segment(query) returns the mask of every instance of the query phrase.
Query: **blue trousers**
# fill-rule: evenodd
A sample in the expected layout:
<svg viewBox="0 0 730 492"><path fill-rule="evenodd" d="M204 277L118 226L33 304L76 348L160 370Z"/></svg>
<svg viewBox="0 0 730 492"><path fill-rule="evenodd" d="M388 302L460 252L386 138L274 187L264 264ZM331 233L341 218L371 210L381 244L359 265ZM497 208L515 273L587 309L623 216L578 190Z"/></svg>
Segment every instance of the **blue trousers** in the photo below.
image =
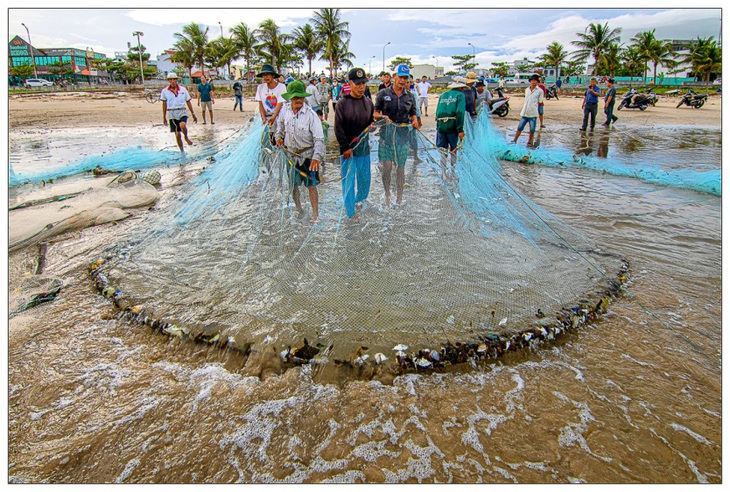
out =
<svg viewBox="0 0 730 492"><path fill-rule="evenodd" d="M346 212L348 217L355 215L355 205L368 197L371 183L370 153L362 156L354 156L349 159L343 159L341 167L342 187L343 200L345 205ZM357 186L357 191L354 190Z"/></svg>
<svg viewBox="0 0 730 492"><path fill-rule="evenodd" d="M241 112L243 109L242 96L239 96L235 95L235 101L233 110L235 111L237 106L238 107L239 107Z"/></svg>

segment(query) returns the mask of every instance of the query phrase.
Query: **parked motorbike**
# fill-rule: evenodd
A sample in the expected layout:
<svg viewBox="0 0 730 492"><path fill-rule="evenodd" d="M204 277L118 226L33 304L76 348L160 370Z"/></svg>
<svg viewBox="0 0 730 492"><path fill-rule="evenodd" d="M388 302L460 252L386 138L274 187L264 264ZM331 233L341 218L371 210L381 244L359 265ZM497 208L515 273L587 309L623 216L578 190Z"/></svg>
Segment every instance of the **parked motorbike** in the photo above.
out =
<svg viewBox="0 0 730 492"><path fill-rule="evenodd" d="M554 98L557 100L559 100L557 88L555 85L554 85L548 88L545 96L548 100L552 98Z"/></svg>
<svg viewBox="0 0 730 492"><path fill-rule="evenodd" d="M699 108L703 106L707 100L708 96L707 94L696 94L692 89L688 89L688 93L684 95L682 99L677 106L677 109L683 105L695 108Z"/></svg>
<svg viewBox="0 0 730 492"><path fill-rule="evenodd" d="M617 109L618 110L625 108L637 108L643 111L647 109L649 105L656 106L657 96L652 90L646 94L639 94L637 90L632 87L624 96Z"/></svg>
<svg viewBox="0 0 730 492"><path fill-rule="evenodd" d="M491 100L489 103L490 113L495 114L500 117L506 117L509 111L509 96L504 96L501 88L497 88L496 91L499 97Z"/></svg>

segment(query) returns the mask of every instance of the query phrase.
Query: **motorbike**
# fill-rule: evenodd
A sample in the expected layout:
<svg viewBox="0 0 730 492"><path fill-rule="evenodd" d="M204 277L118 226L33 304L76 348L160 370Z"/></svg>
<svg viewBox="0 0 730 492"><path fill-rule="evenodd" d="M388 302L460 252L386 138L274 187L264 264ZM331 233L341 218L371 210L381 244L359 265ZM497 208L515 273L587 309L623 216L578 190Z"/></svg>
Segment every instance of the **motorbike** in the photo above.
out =
<svg viewBox="0 0 730 492"><path fill-rule="evenodd" d="M688 93L684 95L682 99L677 106L677 109L683 105L695 108L699 108L703 106L707 100L708 96L707 94L696 94L692 89L688 89Z"/></svg>
<svg viewBox="0 0 730 492"><path fill-rule="evenodd" d="M553 98L557 100L559 100L557 88L555 85L551 86L551 87L547 88L547 91L545 95L545 98L549 100Z"/></svg>
<svg viewBox="0 0 730 492"><path fill-rule="evenodd" d="M646 94L639 94L637 90L632 87L624 96L617 109L618 110L625 108L637 108L643 111L647 109L649 105L656 106L657 96L652 90Z"/></svg>
<svg viewBox="0 0 730 492"><path fill-rule="evenodd" d="M504 96L501 88L497 88L496 91L499 97L491 100L489 103L490 113L495 114L500 117L505 117L509 112L509 96Z"/></svg>

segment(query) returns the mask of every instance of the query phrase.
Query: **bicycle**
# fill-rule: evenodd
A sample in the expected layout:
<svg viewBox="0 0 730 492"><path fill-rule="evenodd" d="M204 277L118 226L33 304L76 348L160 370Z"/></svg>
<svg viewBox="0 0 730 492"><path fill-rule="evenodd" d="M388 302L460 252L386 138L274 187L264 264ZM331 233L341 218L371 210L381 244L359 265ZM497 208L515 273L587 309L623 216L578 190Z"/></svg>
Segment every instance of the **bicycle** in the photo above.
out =
<svg viewBox="0 0 730 492"><path fill-rule="evenodd" d="M153 104L159 101L159 93L151 90L146 90L145 93L145 97L146 101Z"/></svg>

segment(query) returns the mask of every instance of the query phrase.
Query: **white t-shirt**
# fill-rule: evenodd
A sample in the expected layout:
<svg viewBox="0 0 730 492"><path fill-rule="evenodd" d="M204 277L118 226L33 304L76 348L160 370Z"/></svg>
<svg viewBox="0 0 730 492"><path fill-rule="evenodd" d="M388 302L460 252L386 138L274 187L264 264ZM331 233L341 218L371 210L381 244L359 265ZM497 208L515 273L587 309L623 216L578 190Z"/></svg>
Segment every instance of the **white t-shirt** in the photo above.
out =
<svg viewBox="0 0 730 492"><path fill-rule="evenodd" d="M539 116L538 105L544 101L544 92L537 85L533 91L529 86L525 90L525 100L520 116L530 118Z"/></svg>
<svg viewBox="0 0 730 492"><path fill-rule="evenodd" d="M273 89L269 88L266 82L258 85L254 101L262 101L266 115L270 116L274 114L277 105L284 102L284 100L281 96L287 91L286 86L279 82Z"/></svg>
<svg viewBox="0 0 730 492"><path fill-rule="evenodd" d="M316 85L310 83L306 88L305 91L311 95L305 98L305 102L312 108L318 108L319 104L317 100L318 91Z"/></svg>
<svg viewBox="0 0 730 492"><path fill-rule="evenodd" d="M187 115L187 109L186 102L192 99L185 87L179 85L177 95L168 88L169 86L162 89L160 96L160 100L167 102L167 118L178 120Z"/></svg>
<svg viewBox="0 0 730 492"><path fill-rule="evenodd" d="M415 84L417 88L419 96L420 97L427 97L429 89L433 86L430 83L426 81L427 82L420 82L416 84Z"/></svg>

